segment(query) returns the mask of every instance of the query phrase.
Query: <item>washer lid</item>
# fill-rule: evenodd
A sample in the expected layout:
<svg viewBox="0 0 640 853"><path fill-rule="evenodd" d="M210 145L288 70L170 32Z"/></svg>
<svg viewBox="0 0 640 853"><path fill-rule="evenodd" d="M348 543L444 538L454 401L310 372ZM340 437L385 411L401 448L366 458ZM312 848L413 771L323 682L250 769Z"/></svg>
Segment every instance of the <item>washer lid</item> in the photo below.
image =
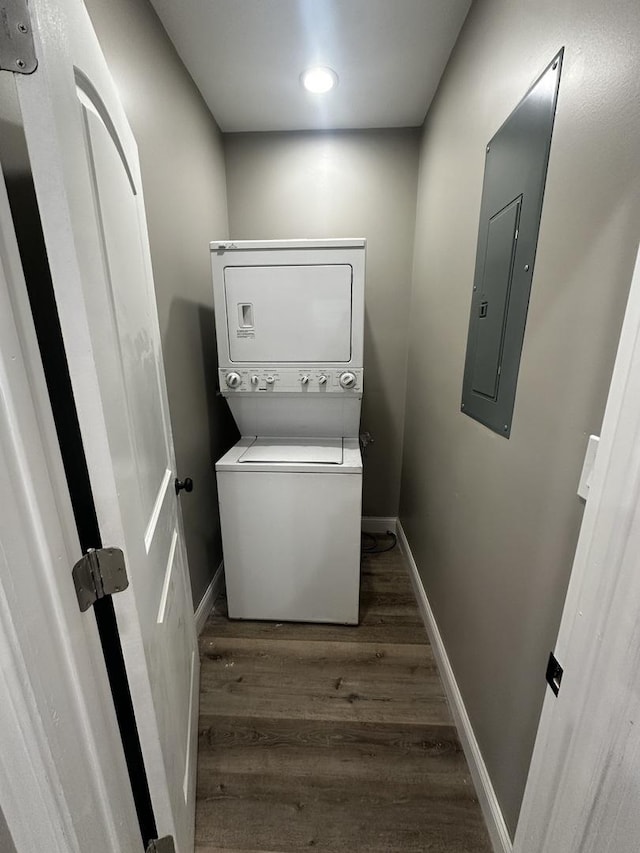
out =
<svg viewBox="0 0 640 853"><path fill-rule="evenodd" d="M343 461L343 439L320 438L280 438L258 437L238 458L238 463L259 463L320 464L341 465Z"/></svg>

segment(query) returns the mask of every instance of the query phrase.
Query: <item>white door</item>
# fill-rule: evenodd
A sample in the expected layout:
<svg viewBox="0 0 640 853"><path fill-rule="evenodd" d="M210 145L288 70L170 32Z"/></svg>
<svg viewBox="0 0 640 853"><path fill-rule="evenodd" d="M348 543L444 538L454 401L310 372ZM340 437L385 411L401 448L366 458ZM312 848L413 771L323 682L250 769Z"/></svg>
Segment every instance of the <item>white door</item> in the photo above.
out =
<svg viewBox="0 0 640 853"><path fill-rule="evenodd" d="M514 846L516 853L637 853L640 836L640 542L640 253L634 274L581 531L555 653L564 670L557 699L549 689L544 704Z"/></svg>
<svg viewBox="0 0 640 853"><path fill-rule="evenodd" d="M30 4L38 67L34 74L17 78L16 82L50 267L102 544L124 550L130 586L113 599L159 837L173 836L177 850L186 853L193 848L196 723L199 672L195 628L178 500L174 487L176 475L137 149L82 0L33 0Z"/></svg>
<svg viewBox="0 0 640 853"><path fill-rule="evenodd" d="M94 614L80 612L69 574L81 553L68 493L3 180L0 173L0 484L0 758L0 849L57 853L142 853L143 847ZM2 816L13 841L10 845L3 830Z"/></svg>

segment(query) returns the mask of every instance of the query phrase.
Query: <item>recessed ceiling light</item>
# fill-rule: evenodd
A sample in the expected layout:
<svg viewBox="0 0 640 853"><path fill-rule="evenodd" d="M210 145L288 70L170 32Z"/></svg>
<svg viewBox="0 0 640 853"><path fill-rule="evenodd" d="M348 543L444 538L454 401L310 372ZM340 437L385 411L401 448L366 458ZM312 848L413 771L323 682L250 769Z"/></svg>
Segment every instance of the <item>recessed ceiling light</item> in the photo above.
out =
<svg viewBox="0 0 640 853"><path fill-rule="evenodd" d="M316 94L326 93L336 86L338 81L338 76L331 68L318 66L306 70L301 76L301 81L305 89Z"/></svg>

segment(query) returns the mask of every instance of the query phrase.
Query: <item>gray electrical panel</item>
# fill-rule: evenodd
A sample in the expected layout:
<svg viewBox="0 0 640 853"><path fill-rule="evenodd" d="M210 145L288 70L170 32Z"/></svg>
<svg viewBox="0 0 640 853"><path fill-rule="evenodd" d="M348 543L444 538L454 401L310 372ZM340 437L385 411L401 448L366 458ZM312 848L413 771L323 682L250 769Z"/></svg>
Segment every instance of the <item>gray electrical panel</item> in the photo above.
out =
<svg viewBox="0 0 640 853"><path fill-rule="evenodd" d="M521 101L487 146L475 271L462 394L462 411L505 437L510 436L518 373L530 293L563 54L562 49Z"/></svg>

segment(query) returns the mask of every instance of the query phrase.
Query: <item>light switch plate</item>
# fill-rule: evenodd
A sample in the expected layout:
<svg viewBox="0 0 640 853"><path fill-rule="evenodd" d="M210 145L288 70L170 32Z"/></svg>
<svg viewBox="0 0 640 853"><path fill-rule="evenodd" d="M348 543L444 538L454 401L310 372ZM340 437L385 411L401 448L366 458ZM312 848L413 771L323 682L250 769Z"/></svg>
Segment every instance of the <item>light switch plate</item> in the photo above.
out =
<svg viewBox="0 0 640 853"><path fill-rule="evenodd" d="M582 470L577 492L578 496L582 498L586 501L588 497L595 460L599 443L599 436L591 435L590 434L586 451Z"/></svg>

